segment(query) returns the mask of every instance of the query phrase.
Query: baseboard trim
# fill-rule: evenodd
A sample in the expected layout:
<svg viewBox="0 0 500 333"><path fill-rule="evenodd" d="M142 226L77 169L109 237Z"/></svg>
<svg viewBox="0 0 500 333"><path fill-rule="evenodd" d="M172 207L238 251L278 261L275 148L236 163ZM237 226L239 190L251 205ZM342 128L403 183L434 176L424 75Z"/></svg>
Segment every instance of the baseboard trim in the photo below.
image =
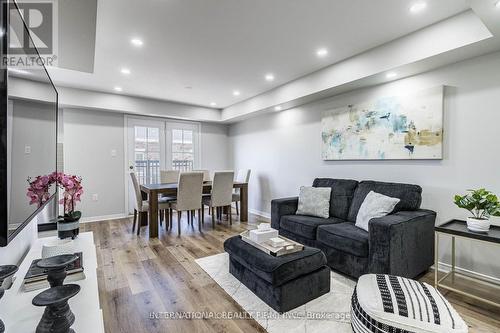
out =
<svg viewBox="0 0 500 333"><path fill-rule="evenodd" d="M130 215L122 213L121 213L119 214L115 214L99 216L87 217L82 218L80 221L82 223L95 222L105 220L112 220L126 218Z"/></svg>
<svg viewBox="0 0 500 333"><path fill-rule="evenodd" d="M459 273L466 275L492 283L496 284L500 284L500 278L495 277L491 276L481 273L473 271L463 268L455 266L455 270ZM451 264L443 263L444 262L439 262L439 271L442 272L446 273L450 271L451 269ZM433 265L432 267L433 271L435 268Z"/></svg>
<svg viewBox="0 0 500 333"><path fill-rule="evenodd" d="M261 211L253 209L249 209L249 213L263 217L269 219L271 218L271 215L268 213Z"/></svg>

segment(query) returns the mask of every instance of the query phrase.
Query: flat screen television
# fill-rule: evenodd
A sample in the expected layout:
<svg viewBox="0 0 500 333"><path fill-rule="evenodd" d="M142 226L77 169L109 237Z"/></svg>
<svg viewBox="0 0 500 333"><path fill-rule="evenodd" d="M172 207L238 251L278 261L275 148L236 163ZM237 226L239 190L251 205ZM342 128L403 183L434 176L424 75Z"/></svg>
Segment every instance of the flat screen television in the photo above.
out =
<svg viewBox="0 0 500 333"><path fill-rule="evenodd" d="M57 171L57 139L58 93L41 58L15 2L1 0L1 32L0 97L1 110L0 117L0 246L5 246L50 203L53 207L57 196L57 187L53 185L46 189L47 177ZM19 64L14 60L22 58L36 60L30 66Z"/></svg>

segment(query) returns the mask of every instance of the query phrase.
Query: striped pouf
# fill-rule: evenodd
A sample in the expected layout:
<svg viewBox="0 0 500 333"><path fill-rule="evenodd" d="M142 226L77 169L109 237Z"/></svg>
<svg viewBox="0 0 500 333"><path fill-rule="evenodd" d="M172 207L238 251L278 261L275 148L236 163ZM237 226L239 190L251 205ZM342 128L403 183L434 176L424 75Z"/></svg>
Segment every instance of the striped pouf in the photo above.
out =
<svg viewBox="0 0 500 333"><path fill-rule="evenodd" d="M468 332L468 327L460 316L439 291L427 284L396 276L377 274L369 274L360 277L352 298L351 318L353 331L357 333L384 333L437 332L441 333L450 332Z"/></svg>

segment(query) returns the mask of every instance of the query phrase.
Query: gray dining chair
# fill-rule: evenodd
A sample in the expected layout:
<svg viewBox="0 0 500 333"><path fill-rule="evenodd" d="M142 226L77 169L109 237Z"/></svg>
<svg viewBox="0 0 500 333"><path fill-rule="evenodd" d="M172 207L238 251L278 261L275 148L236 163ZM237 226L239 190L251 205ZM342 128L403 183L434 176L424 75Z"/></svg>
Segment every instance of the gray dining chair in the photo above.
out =
<svg viewBox="0 0 500 333"><path fill-rule="evenodd" d="M149 212L149 204L147 200L143 200L142 194L138 180L134 172L130 173L131 180L133 185L136 198L136 206L134 209L134 217L133 221L132 232L134 232L136 226L136 222L138 222L137 229L137 235L141 234L140 233L140 229L143 223L143 215L142 213ZM167 197L165 198L159 198L158 207L158 212L164 212L160 216L160 224L164 215L168 219L169 214L171 198ZM168 229L168 224L172 222L167 219L166 223Z"/></svg>
<svg viewBox="0 0 500 333"><path fill-rule="evenodd" d="M209 170L192 170L192 172L202 172L203 174L203 182L206 182L211 181L210 172Z"/></svg>
<svg viewBox="0 0 500 333"><path fill-rule="evenodd" d="M179 179L180 171L178 170L160 170L160 179L161 183L178 183Z"/></svg>
<svg viewBox="0 0 500 333"><path fill-rule="evenodd" d="M237 174L236 181L239 182L248 183L250 178L251 170L249 169L240 169ZM235 206L237 215L239 216L239 205L238 205L241 200L240 188L234 190L232 197L232 202L235 202Z"/></svg>
<svg viewBox="0 0 500 333"><path fill-rule="evenodd" d="M193 223L194 211L198 210L198 222L199 230L201 231L201 225L203 222L202 201L203 179L203 172L184 172L180 174L177 193L177 197L175 201L171 202L170 220L172 221L172 211L177 210L178 226L178 235L181 235L181 226L182 212L187 211L188 213L188 221L191 225ZM172 222L170 225L170 229L172 229Z"/></svg>
<svg viewBox="0 0 500 333"><path fill-rule="evenodd" d="M212 184L212 189L210 195L203 197L203 205L207 205L212 212L212 225L215 229L215 218L222 218L222 210L226 209L228 216L230 225L232 225L232 219L231 208L233 188L234 178L234 171L215 171ZM215 211L216 207L219 213L215 216Z"/></svg>

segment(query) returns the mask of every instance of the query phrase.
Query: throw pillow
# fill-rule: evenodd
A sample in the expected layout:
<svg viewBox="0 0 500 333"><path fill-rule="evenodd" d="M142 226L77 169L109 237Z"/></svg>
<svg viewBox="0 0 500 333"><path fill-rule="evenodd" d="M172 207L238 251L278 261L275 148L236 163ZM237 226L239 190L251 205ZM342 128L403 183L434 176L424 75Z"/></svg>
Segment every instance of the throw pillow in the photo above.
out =
<svg viewBox="0 0 500 333"><path fill-rule="evenodd" d="M298 204L297 215L303 215L314 216L324 218L329 218L329 207L330 203L331 187L310 187L302 186L300 189L299 199Z"/></svg>
<svg viewBox="0 0 500 333"><path fill-rule="evenodd" d="M400 199L391 197L372 191L370 191L364 200L358 212L355 225L360 228L368 232L368 225L370 220L374 218L378 218L383 217L389 214L394 210L395 206L399 203Z"/></svg>

